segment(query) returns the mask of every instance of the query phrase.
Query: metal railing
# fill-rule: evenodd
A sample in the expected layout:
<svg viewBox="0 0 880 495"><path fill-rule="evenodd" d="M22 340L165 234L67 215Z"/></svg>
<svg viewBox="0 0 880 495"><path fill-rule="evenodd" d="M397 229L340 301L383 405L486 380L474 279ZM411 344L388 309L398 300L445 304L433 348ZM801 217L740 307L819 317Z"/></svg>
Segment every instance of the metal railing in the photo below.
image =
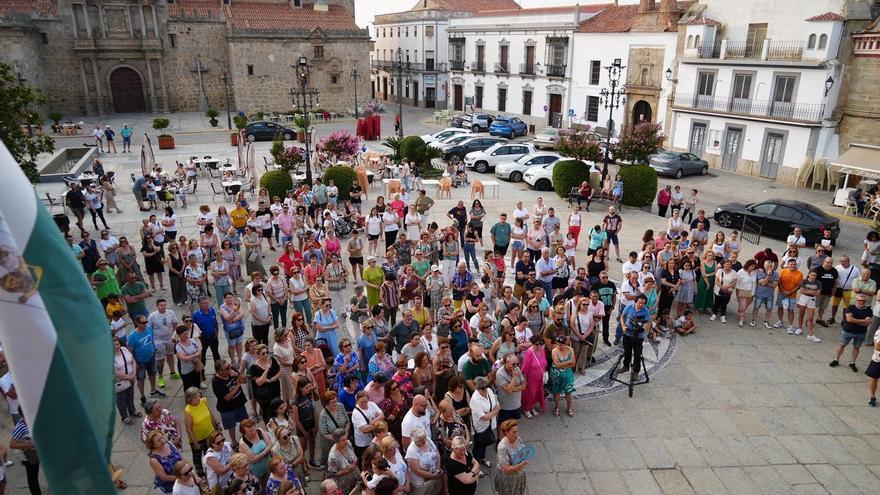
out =
<svg viewBox="0 0 880 495"><path fill-rule="evenodd" d="M548 77L566 77L566 65L546 65L546 72Z"/></svg>
<svg viewBox="0 0 880 495"><path fill-rule="evenodd" d="M496 73L503 74L509 74L510 64L508 63L500 63L496 64L494 72Z"/></svg>
<svg viewBox="0 0 880 495"><path fill-rule="evenodd" d="M762 117L770 119L798 122L817 123L823 119L825 104L808 104L720 97L678 93L675 96L673 104L674 107L755 117Z"/></svg>
<svg viewBox="0 0 880 495"><path fill-rule="evenodd" d="M767 60L780 61L797 61L803 58L804 45L802 41L780 41L770 40L767 52Z"/></svg>
<svg viewBox="0 0 880 495"><path fill-rule="evenodd" d="M766 40L757 44L753 41L726 39L717 44L706 44L685 50L685 56L690 58L713 59L765 60L770 61L798 61L803 59L804 45L803 41Z"/></svg>
<svg viewBox="0 0 880 495"><path fill-rule="evenodd" d="M452 60L449 62L450 68L451 70L456 71L463 71L464 69L465 62L462 60Z"/></svg>
<svg viewBox="0 0 880 495"><path fill-rule="evenodd" d="M526 75L536 75L536 67L535 63L521 63L519 70L519 74Z"/></svg>
<svg viewBox="0 0 880 495"><path fill-rule="evenodd" d="M732 59L761 59L762 51L763 46L760 44L755 44L754 42L742 41L726 40L726 49L725 58Z"/></svg>
<svg viewBox="0 0 880 495"><path fill-rule="evenodd" d="M484 61L476 61L471 64L471 71L474 72L485 72L485 65Z"/></svg>
<svg viewBox="0 0 880 495"><path fill-rule="evenodd" d="M425 66L424 70L428 72L446 72L447 63L438 63L431 61L425 62Z"/></svg>

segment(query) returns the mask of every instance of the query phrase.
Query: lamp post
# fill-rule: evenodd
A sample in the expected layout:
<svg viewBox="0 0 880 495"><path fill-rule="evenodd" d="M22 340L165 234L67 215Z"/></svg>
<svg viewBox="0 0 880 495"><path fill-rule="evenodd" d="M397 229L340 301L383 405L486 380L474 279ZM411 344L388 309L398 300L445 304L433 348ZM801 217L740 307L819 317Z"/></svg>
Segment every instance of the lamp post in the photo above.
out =
<svg viewBox="0 0 880 495"><path fill-rule="evenodd" d="M354 85L354 94L355 116L356 120L359 119L359 114L357 94L357 90L358 82L361 77L359 73L358 74L357 63L353 68L350 73L350 78Z"/></svg>
<svg viewBox="0 0 880 495"><path fill-rule="evenodd" d="M603 88L600 92L600 101L605 109L609 111L609 117L607 123L607 132L606 145L602 175L603 181L608 175L609 156L611 144L611 137L614 125L613 115L614 111L625 103L625 87L620 84L623 71L626 67L621 64L621 59L614 59L613 64L605 67L608 74L609 84L610 88Z"/></svg>
<svg viewBox="0 0 880 495"><path fill-rule="evenodd" d="M229 86L230 78L225 68L221 76L221 80L224 84L226 100L227 120L227 125L229 130L231 130L231 109L229 93Z"/></svg>
<svg viewBox="0 0 880 495"><path fill-rule="evenodd" d="M399 46L397 49L396 58L392 65L397 74L396 94L399 108L398 114L399 118L398 129L398 136L403 137L402 97L401 93L403 89L402 79L404 68L404 63L402 57L402 50Z"/></svg>
<svg viewBox="0 0 880 495"><path fill-rule="evenodd" d="M312 88L308 87L310 79L310 70L307 58L303 56L300 56L296 65L292 66L295 71L295 78L299 85L298 87L291 88L290 93L293 107L301 112L304 117L319 104L319 92L317 88ZM306 160L306 176L305 180L308 185L312 185L312 173L310 159L310 142L311 132L309 128L305 129Z"/></svg>
<svg viewBox="0 0 880 495"><path fill-rule="evenodd" d="M824 96L828 97L827 96L829 92L833 86L835 82L835 81L832 76L830 76L826 79L825 83L825 87Z"/></svg>

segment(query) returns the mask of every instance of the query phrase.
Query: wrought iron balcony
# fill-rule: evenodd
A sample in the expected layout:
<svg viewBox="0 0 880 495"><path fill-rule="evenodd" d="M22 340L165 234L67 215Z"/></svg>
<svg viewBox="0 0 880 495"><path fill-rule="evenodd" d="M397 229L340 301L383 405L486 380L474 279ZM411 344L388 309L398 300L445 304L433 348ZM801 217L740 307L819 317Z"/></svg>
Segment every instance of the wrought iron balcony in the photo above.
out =
<svg viewBox="0 0 880 495"><path fill-rule="evenodd" d="M450 69L453 71L463 71L464 69L465 62L462 60L452 60L448 63L450 64Z"/></svg>
<svg viewBox="0 0 880 495"><path fill-rule="evenodd" d="M536 73L536 64L533 62L529 63L524 63L520 64L519 75L529 75L534 76Z"/></svg>
<svg viewBox="0 0 880 495"><path fill-rule="evenodd" d="M507 75L509 74L510 64L508 63L497 63L496 65L495 63L495 68L494 72L498 74Z"/></svg>
<svg viewBox="0 0 880 495"><path fill-rule="evenodd" d="M767 119L806 123L819 123L823 119L825 104L813 104L795 103L720 97L678 93L674 96L673 107L681 109L686 109L715 114L727 114L750 117L759 117Z"/></svg>
<svg viewBox="0 0 880 495"><path fill-rule="evenodd" d="M474 72L485 72L485 65L484 61L476 61L471 64L471 71Z"/></svg>
<svg viewBox="0 0 880 495"><path fill-rule="evenodd" d="M426 61L425 64L424 71L429 72L446 72L447 63L439 63L432 61Z"/></svg>
<svg viewBox="0 0 880 495"><path fill-rule="evenodd" d="M803 60L804 45L803 41L768 40L758 43L753 41L724 39L718 44L711 44L707 43L693 48L685 48L684 53L685 58L747 60L780 61L798 61Z"/></svg>
<svg viewBox="0 0 880 495"><path fill-rule="evenodd" d="M566 77L566 71L567 65L546 65L546 72L548 77Z"/></svg>

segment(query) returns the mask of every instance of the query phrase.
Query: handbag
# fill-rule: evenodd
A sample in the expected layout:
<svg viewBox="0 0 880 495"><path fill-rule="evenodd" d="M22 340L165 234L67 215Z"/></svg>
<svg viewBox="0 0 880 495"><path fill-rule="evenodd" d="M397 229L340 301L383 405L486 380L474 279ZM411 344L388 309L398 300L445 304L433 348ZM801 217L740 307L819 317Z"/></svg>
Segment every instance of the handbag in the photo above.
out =
<svg viewBox="0 0 880 495"><path fill-rule="evenodd" d="M494 429L490 426L481 432L477 432L474 437L474 442L476 446L481 447L487 447L495 444L496 440Z"/></svg>
<svg viewBox="0 0 880 495"><path fill-rule="evenodd" d="M251 249L247 256L248 261L252 262L256 262L260 257L259 251L256 249Z"/></svg>
<svg viewBox="0 0 880 495"><path fill-rule="evenodd" d="M129 380L116 380L114 386L116 394L122 392L128 389L132 386L132 382ZM126 356L125 353L128 352L125 348L120 348L123 358L124 367L125 375L129 373Z"/></svg>

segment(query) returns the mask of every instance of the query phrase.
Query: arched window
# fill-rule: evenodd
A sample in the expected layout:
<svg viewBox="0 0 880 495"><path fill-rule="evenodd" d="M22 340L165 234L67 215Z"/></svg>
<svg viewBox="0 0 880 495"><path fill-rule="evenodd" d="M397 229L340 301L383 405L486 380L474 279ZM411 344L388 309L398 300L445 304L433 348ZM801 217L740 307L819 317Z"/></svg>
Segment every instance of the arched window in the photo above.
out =
<svg viewBox="0 0 880 495"><path fill-rule="evenodd" d="M694 47L696 48L700 48L701 46L701 37L700 35L696 35L694 41Z"/></svg>
<svg viewBox="0 0 880 495"><path fill-rule="evenodd" d="M819 49L825 49L827 45L828 38L827 34L822 34L819 39L818 48Z"/></svg>
<svg viewBox="0 0 880 495"><path fill-rule="evenodd" d="M807 49L814 49L816 45L816 35L814 34L810 34L808 38Z"/></svg>
<svg viewBox="0 0 880 495"><path fill-rule="evenodd" d="M693 35L688 35L686 44L686 48L692 48L694 47L693 42Z"/></svg>

